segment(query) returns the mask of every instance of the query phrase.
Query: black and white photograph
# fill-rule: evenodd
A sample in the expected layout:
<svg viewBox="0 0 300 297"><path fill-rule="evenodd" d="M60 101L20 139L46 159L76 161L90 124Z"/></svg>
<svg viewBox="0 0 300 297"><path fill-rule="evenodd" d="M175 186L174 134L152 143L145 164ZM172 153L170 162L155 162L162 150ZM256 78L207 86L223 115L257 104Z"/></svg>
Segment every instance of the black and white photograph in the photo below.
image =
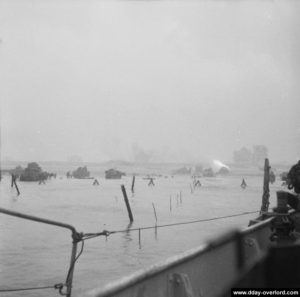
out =
<svg viewBox="0 0 300 297"><path fill-rule="evenodd" d="M294 0L0 0L0 297L203 297L300 295L300 2Z"/></svg>

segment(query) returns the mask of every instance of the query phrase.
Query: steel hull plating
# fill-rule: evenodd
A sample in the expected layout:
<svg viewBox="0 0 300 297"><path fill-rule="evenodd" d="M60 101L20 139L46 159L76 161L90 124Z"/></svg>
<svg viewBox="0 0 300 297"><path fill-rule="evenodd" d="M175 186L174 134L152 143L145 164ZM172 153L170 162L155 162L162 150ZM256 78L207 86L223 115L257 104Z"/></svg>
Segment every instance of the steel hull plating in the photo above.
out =
<svg viewBox="0 0 300 297"><path fill-rule="evenodd" d="M162 263L153 266L148 269L142 270L131 276L114 283L107 285L104 289L91 291L87 296L100 297L139 297L194 296L203 296L207 297L220 296L225 291L238 279L240 275L260 259L267 251L271 244L270 237L272 232L270 227L272 218L266 220L251 226L242 231L233 232L217 240L213 241L175 257L169 259Z"/></svg>

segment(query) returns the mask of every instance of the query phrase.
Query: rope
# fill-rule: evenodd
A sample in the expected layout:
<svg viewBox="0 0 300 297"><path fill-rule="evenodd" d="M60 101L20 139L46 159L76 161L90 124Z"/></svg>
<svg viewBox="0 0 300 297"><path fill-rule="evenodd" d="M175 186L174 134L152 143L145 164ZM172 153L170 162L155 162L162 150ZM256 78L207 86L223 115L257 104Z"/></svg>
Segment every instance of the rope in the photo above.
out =
<svg viewBox="0 0 300 297"><path fill-rule="evenodd" d="M74 267L76 262L79 258L83 252L84 248L84 240L81 240L82 246L81 244L81 249L80 251L74 260L71 264L68 271L66 279L66 280L67 285L70 277L71 271L72 271Z"/></svg>
<svg viewBox="0 0 300 297"><path fill-rule="evenodd" d="M21 288L13 289L0 289L0 292L13 292L20 291L33 290L50 289L50 288L53 289L53 288L55 289L59 289L64 285L62 284L55 284L57 285L38 287Z"/></svg>
<svg viewBox="0 0 300 297"><path fill-rule="evenodd" d="M94 238L103 235L108 236L111 234L121 233L135 231L151 229L154 229L168 227L183 225L188 224L198 223L212 221L228 218L236 217L251 214L257 213L260 211L252 211L250 212L245 212L237 214L230 215L205 219L201 219L197 220L189 221L174 223L169 224L159 225L144 227L140 227L129 229L110 231L104 230L103 232L95 233L90 233L84 234L85 238L81 240L86 240Z"/></svg>

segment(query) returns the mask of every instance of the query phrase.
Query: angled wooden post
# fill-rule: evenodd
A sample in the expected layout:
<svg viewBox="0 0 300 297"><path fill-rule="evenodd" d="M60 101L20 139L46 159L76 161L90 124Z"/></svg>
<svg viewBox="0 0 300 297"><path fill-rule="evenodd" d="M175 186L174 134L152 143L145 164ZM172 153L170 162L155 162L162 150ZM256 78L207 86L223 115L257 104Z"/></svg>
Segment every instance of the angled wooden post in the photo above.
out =
<svg viewBox="0 0 300 297"><path fill-rule="evenodd" d="M121 187L124 199L127 209L130 221L131 222L135 221L133 220L133 216L131 210L129 202L127 195L126 190L124 186L125 185L121 185Z"/></svg>
<svg viewBox="0 0 300 297"><path fill-rule="evenodd" d="M135 178L135 177L134 175L132 179L132 183L131 190L133 194L134 192Z"/></svg>

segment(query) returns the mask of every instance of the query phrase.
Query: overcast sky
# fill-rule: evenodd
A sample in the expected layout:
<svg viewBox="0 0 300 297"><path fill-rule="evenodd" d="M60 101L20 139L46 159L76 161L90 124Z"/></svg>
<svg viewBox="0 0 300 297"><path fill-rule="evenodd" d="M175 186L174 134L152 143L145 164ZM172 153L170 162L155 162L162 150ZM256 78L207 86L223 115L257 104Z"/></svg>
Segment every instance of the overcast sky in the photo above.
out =
<svg viewBox="0 0 300 297"><path fill-rule="evenodd" d="M296 161L300 156L300 3L296 1L83 1L46 1L6 1L0 0L1 155L3 159L30 161L55 160L66 160L73 155L78 155L85 161L104 161L112 159L134 160L140 154L148 155L151 161L168 161L193 162L214 159L230 162L234 151L244 146L251 149L253 145L262 144L268 147L271 161Z"/></svg>

